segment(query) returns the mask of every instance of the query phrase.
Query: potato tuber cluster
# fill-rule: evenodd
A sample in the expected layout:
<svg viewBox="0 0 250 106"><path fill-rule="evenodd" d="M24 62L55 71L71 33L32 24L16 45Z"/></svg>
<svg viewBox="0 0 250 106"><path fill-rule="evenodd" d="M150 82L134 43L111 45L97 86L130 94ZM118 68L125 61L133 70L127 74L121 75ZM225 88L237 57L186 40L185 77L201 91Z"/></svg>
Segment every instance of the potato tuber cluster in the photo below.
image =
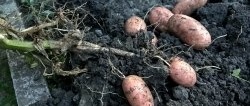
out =
<svg viewBox="0 0 250 106"><path fill-rule="evenodd" d="M211 43L211 36L210 34L204 26L198 21L193 18L183 14L174 14L169 10L164 7L154 7L150 12L148 17L151 24L153 24L157 23L155 27L160 31L163 32L169 32L176 36L177 37L182 41L187 44L191 46L195 49L198 50L202 50L208 47ZM185 0L182 1L185 2Z"/></svg>
<svg viewBox="0 0 250 106"><path fill-rule="evenodd" d="M198 21L188 15L192 14L196 9L200 8L206 4L208 0L179 0L178 2L172 10L172 11L162 6L158 6L153 8L149 11L148 18L149 23L156 29L161 32L169 32L177 37L183 42L189 45L193 48L197 50L202 50L210 46L211 42L211 35L203 25ZM122 87L125 95L132 106L153 106L154 104L152 95L149 89L144 81L139 77L135 75L129 75L123 80ZM174 57L170 59L170 65L168 62L169 68L169 75L173 81L182 86L187 87L193 87L197 80L196 71L186 62L182 58L178 57ZM132 16L125 22L124 26L126 34L132 36L136 36L142 31L147 31L147 26L143 19L137 16ZM154 39L150 42L155 46L158 40L154 34Z"/></svg>
<svg viewBox="0 0 250 106"><path fill-rule="evenodd" d="M151 9L148 15L148 19L150 23L151 24L158 30L162 32L167 32L171 33L177 37L183 42L189 45L193 48L197 50L202 50L210 46L211 42L211 36L210 34L204 26L198 21L191 17L186 15L193 13L192 12L195 10L205 5L207 1L208 0L180 0L173 9L172 12L166 8L162 6L155 7ZM137 35L140 31L145 31L147 30L145 21L144 20L137 16L132 16L132 17L128 19L125 23L125 32L130 35L133 36ZM156 45L156 42L151 44Z"/></svg>

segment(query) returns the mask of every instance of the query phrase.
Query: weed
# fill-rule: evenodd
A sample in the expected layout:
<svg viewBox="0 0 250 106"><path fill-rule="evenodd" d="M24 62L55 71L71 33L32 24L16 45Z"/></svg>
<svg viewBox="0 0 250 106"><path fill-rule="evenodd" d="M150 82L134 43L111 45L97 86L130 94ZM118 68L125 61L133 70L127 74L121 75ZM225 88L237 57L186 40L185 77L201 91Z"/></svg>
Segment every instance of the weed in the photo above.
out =
<svg viewBox="0 0 250 106"><path fill-rule="evenodd" d="M237 69L233 70L233 73L231 74L232 76L244 81L248 82L249 84L250 82L250 81L244 79L240 77L240 75L241 69Z"/></svg>

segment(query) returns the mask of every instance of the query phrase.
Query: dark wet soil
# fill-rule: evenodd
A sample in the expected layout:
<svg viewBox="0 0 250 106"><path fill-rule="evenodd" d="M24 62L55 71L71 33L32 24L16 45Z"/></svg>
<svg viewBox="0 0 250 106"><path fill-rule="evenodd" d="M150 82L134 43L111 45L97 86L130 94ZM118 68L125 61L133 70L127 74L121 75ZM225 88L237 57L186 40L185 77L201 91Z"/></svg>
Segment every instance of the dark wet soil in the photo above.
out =
<svg viewBox="0 0 250 106"><path fill-rule="evenodd" d="M159 50L164 51L165 58L169 58L175 55L182 57L196 69L208 66L216 66L221 69L211 68L200 69L197 73L198 81L194 87L190 88L181 87L176 84L169 78L165 69L152 67L162 67L163 63L149 56L156 53L155 49L150 46L146 45L147 37L153 28L149 28L147 33L141 35L144 37L133 38L126 36L123 29L124 20L133 15L137 15L143 18L149 9L155 5L163 5L171 9L176 0L80 0L57 1L63 4L67 2L71 6L78 6L86 2L86 9L93 17L88 16L85 22L86 26L91 27L91 30L87 32L84 40L104 46L117 48L145 55L140 57L125 57L114 55L109 53L89 54L69 53L71 60L69 64L73 67L80 65L87 68L88 72L73 77L57 77L48 79L48 83L53 85L51 89L52 98L45 103L50 106L72 106L76 105L87 106L129 106L121 88L122 79L113 73L109 61L110 60L116 68L120 70L125 75L135 74L142 77L146 82L152 92L156 106L246 106L250 106L250 83L244 80L250 81L250 2L247 0L211 0L203 7L194 12L191 16L201 22L207 28L213 39L217 39L206 50L200 51L191 49L177 38L168 33L154 32L160 41L157 44L158 47L166 45ZM233 70L241 69L240 76L243 80L232 76ZM145 54L141 49L149 49L148 54ZM146 61L150 66L145 64ZM44 103L36 103L39 105Z"/></svg>

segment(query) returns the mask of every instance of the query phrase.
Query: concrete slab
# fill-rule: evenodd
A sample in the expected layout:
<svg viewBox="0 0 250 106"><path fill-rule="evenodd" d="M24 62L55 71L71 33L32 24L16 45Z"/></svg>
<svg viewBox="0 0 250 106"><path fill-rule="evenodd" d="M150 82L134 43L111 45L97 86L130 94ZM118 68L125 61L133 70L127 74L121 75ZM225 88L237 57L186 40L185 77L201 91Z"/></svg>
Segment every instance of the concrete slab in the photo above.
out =
<svg viewBox="0 0 250 106"><path fill-rule="evenodd" d="M22 55L18 53L13 51L7 50L8 61L11 73L12 81L13 79L13 84L17 101L18 105L21 106L28 106L39 101L43 101L47 100L50 96L46 81L42 75L43 68L40 66L34 68L30 68L28 64L26 63L24 55ZM0 16L2 17L6 17L7 21L9 22L17 28L23 29L24 25L17 6L15 1L13 0L0 0Z"/></svg>

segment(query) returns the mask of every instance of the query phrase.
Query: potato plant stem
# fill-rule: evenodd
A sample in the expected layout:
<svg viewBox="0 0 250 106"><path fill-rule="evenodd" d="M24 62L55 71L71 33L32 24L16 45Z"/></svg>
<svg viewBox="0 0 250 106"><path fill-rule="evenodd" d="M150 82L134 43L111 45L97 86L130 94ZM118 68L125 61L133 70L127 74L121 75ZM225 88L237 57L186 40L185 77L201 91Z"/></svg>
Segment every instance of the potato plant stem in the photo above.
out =
<svg viewBox="0 0 250 106"><path fill-rule="evenodd" d="M84 41L82 45L78 45L75 50L76 51L80 51L90 53L95 53L108 52L113 53L113 54L122 56L129 57L138 56L137 54L130 52L115 48L109 47L102 47L98 45L88 42Z"/></svg>
<svg viewBox="0 0 250 106"><path fill-rule="evenodd" d="M114 48L102 47L98 45L88 42L84 41L81 45L76 46L75 50L87 53L95 53L106 52L110 52L117 55L124 56L132 57L135 56L139 56L134 53L118 49ZM24 52L28 52L35 51L37 50L35 46L34 42L30 41L12 40L4 38L2 39L0 39L0 48L14 50L16 50ZM39 46L40 46L45 49L60 49L62 44L63 43L59 41L45 40L46 41L42 41Z"/></svg>
<svg viewBox="0 0 250 106"><path fill-rule="evenodd" d="M0 39L0 47L4 49L8 49L21 51L26 52L36 51L36 49L34 45L34 42L30 41L13 40L6 39ZM60 47L59 44L61 42L53 41L43 41L41 44L41 46L45 49L58 49Z"/></svg>

